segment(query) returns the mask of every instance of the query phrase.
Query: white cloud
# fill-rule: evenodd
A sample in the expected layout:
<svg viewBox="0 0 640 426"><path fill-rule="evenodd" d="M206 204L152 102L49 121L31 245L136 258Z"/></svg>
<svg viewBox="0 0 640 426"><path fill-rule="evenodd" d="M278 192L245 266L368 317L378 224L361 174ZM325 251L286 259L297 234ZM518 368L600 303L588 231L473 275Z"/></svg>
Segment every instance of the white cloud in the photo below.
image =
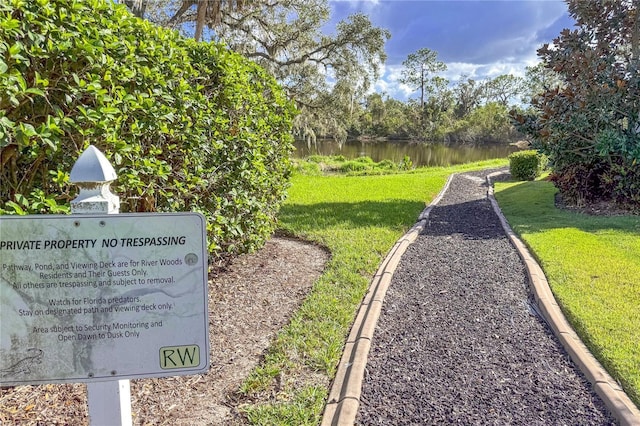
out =
<svg viewBox="0 0 640 426"><path fill-rule="evenodd" d="M339 5L342 6L346 6L349 13L361 12L367 14L375 9L379 4L381 0L329 0L329 4Z"/></svg>
<svg viewBox="0 0 640 426"><path fill-rule="evenodd" d="M568 16L566 3L559 0L539 1L491 1L375 0L330 0L331 7L337 14L334 19L344 18L346 14L359 11L369 15L374 25L389 29L393 35L386 45L388 61L381 74L381 78L372 86L374 90L402 100L419 96L418 91L399 82L402 64L407 55L425 47L437 52L439 59L445 62L448 69L440 75L455 83L463 75L479 80L496 77L503 74L524 76L525 68L534 65L539 61L536 52L541 45L552 41L563 28L573 26L573 21Z"/></svg>
<svg viewBox="0 0 640 426"><path fill-rule="evenodd" d="M501 75L510 74L524 78L525 67L534 65L539 61L534 57L529 60L517 62L498 62L486 64L480 64L457 62L447 64L447 70L438 75L445 78L453 85L457 84L462 78L470 78L478 81L496 78ZM398 65L386 65L381 68L381 77L375 83L369 92L383 93L393 98L405 101L410 98L417 98L419 94L418 90L401 83L400 80L403 67Z"/></svg>
<svg viewBox="0 0 640 426"><path fill-rule="evenodd" d="M388 65L381 67L381 78L378 79L373 86L371 92L383 93L392 98L403 100L407 99L417 92L416 88L413 88L400 82L403 67L398 65Z"/></svg>
<svg viewBox="0 0 640 426"><path fill-rule="evenodd" d="M451 63L447 63L447 70L440 75L450 81L456 81L460 79L460 76L464 75L470 78L474 78L474 79L478 77L478 71L482 66L482 65L470 63L458 62Z"/></svg>

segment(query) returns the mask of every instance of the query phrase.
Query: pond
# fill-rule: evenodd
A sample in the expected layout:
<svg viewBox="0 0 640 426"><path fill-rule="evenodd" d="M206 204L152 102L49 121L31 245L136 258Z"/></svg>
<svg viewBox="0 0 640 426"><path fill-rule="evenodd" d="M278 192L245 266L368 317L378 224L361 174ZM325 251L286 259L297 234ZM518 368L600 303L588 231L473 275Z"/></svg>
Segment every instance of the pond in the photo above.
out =
<svg viewBox="0 0 640 426"><path fill-rule="evenodd" d="M388 159L400 163L405 156L409 156L414 166L446 166L498 158L505 158L510 154L518 150L516 146L502 145L476 146L447 146L440 144L425 144L406 141L348 141L341 146L332 140L319 140L309 147L305 141L295 141L296 150L293 154L294 158L302 158L312 155L342 155L349 160L362 156L368 156L377 162Z"/></svg>

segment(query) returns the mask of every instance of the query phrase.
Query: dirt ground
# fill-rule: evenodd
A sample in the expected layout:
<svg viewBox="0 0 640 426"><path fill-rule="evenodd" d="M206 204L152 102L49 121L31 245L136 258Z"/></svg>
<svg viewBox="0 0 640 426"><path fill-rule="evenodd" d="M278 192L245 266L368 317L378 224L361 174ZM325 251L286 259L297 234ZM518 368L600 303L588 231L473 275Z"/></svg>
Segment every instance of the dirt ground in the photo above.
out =
<svg viewBox="0 0 640 426"><path fill-rule="evenodd" d="M239 425L247 423L237 409L239 399L235 394L241 383L258 363L279 329L286 325L323 270L330 255L323 248L296 240L280 237L271 239L259 252L239 257L230 266L214 268L209 277L209 312L211 351L211 369L207 374L194 376L181 376L157 379L141 379L131 381L131 394L134 425ZM85 425L89 424L86 397L86 386L82 384L22 386L0 390L0 425Z"/></svg>

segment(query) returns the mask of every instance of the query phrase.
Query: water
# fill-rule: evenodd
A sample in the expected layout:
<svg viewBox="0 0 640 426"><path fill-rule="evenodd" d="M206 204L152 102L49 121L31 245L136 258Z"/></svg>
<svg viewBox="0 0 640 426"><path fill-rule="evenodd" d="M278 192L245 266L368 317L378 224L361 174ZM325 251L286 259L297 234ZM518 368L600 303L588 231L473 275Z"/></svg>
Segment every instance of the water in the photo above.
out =
<svg viewBox="0 0 640 426"><path fill-rule="evenodd" d="M414 166L446 166L498 158L505 158L510 154L518 150L516 147L507 145L473 146L447 146L439 144L420 144L407 141L389 141L371 142L349 141L340 146L336 142L329 140L320 140L309 148L305 141L295 141L296 150L293 155L296 158L303 158L312 155L342 155L349 160L362 156L367 156L378 162L384 160L391 160L395 162L401 162L405 156L409 156Z"/></svg>

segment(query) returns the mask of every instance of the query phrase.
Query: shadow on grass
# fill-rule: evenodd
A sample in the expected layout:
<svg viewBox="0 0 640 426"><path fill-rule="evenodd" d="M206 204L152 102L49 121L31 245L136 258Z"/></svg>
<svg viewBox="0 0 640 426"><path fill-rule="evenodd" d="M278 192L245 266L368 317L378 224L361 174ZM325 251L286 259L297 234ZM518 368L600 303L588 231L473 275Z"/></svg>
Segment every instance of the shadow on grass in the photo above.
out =
<svg viewBox="0 0 640 426"><path fill-rule="evenodd" d="M555 206L555 195L557 191L552 183L543 181L535 181L531 182L521 182L495 192L496 198L500 207L507 218L511 226L519 232L536 233L553 229L568 228L574 228L586 232L597 232L611 230L621 230L640 234L640 216L636 215L614 216L597 216L560 209Z"/></svg>
<svg viewBox="0 0 640 426"><path fill-rule="evenodd" d="M323 203L308 205L287 204L281 208L279 219L282 224L292 225L298 230L303 231L309 229L352 229L375 226L396 230L406 229L414 225L424 207L424 203L401 200L389 200L383 202ZM473 201L451 205L437 206L431 211L428 225L423 232L429 235L442 235L463 234L465 239L489 239L505 237L504 231L487 198Z"/></svg>
<svg viewBox="0 0 640 426"><path fill-rule="evenodd" d="M394 199L383 201L366 201L349 203L345 202L329 203L320 203L308 205L292 204L283 205L279 214L279 219L281 223L293 226L301 231L311 229L331 229L335 228L350 229L373 226L394 229L402 229L412 226L425 206L422 202Z"/></svg>

